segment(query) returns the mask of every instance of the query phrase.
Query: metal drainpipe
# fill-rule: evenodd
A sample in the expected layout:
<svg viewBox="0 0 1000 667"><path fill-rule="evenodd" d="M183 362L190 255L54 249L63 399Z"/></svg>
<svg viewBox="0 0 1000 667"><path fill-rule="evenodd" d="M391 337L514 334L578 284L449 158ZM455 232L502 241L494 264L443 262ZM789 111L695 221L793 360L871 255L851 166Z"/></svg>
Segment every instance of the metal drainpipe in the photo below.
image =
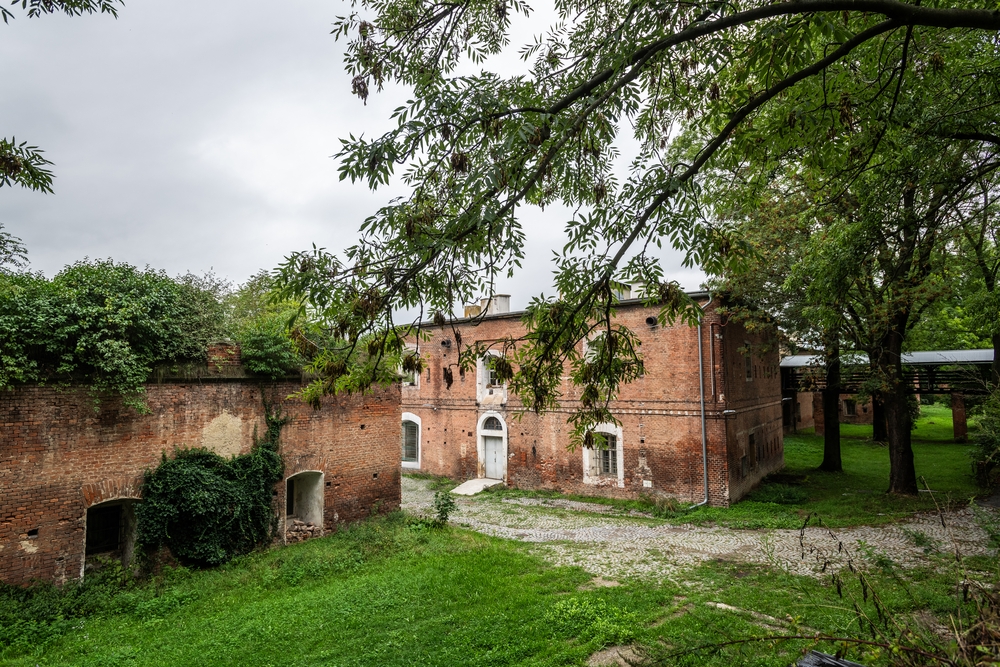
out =
<svg viewBox="0 0 1000 667"><path fill-rule="evenodd" d="M704 493L704 499L705 500L687 509L692 510L698 507L707 505L709 501L709 478L708 469L706 415L704 385L704 380L702 346L702 322L704 311L702 307L697 326L698 332L699 380L700 403L701 415L701 438L703 458ZM711 291L709 292L706 307L711 303L712 299Z"/></svg>

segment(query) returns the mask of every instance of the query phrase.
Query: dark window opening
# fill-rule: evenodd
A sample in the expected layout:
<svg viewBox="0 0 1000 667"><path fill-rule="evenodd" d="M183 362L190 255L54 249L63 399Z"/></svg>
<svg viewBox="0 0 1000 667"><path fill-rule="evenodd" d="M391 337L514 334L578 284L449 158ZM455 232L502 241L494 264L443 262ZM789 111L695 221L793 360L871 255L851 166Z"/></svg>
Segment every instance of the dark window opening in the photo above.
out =
<svg viewBox="0 0 1000 667"><path fill-rule="evenodd" d="M294 515L295 505L295 478L289 478L286 483L286 515L290 516Z"/></svg>
<svg viewBox="0 0 1000 667"><path fill-rule="evenodd" d="M844 402L845 413L849 416L857 416L857 405L856 401L847 399Z"/></svg>
<svg viewBox="0 0 1000 667"><path fill-rule="evenodd" d="M116 551L120 548L122 521L122 506L120 504L104 507L94 507L88 510L87 515L86 538L86 555Z"/></svg>

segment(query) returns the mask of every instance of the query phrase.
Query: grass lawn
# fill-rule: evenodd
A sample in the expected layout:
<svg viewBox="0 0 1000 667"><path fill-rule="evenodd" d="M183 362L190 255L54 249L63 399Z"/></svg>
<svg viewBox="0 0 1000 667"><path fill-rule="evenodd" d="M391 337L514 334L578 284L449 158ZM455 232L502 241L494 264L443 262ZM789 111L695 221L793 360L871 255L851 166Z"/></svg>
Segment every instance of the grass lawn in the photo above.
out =
<svg viewBox="0 0 1000 667"><path fill-rule="evenodd" d="M686 573L680 582L623 581L621 586L590 588L590 576L579 568L549 566L520 545L455 528L429 529L397 513L328 537L251 556L213 571L173 571L163 579L114 594L101 591L102 607L85 618L45 618L36 606L34 623L0 630L0 664L33 667L37 665L124 666L409 665L583 665L590 654L606 645L637 644L649 647L667 664L788 666L809 642L801 641L756 644L679 657L674 653L730 639L820 631L844 636L857 627L850 596L872 614L848 575L842 600L827 579L820 581L767 568L718 561ZM942 615L955 611L961 597L954 573L925 572L913 577L907 591L891 576L878 583L880 594L897 619L921 608ZM0 598L0 620L26 619L8 590Z"/></svg>
<svg viewBox="0 0 1000 667"><path fill-rule="evenodd" d="M871 443L871 425L842 425L842 473L825 473L817 469L823 458L823 439L809 432L784 436L785 468L782 473L765 480L748 498L728 508L704 507L688 511L664 512L648 499L635 501L579 496L565 496L555 493L494 488L486 492L495 497L518 495L570 498L617 506L624 511L632 509L651 512L672 523L713 524L737 528L799 528L810 514L832 527L882 524L897 521L919 511L935 511L935 501L943 507L961 506L980 491L971 476L970 446L952 443L951 409L941 405L924 406L912 438L917 478L923 478L934 493L921 493L915 497L888 496L889 460L887 446Z"/></svg>

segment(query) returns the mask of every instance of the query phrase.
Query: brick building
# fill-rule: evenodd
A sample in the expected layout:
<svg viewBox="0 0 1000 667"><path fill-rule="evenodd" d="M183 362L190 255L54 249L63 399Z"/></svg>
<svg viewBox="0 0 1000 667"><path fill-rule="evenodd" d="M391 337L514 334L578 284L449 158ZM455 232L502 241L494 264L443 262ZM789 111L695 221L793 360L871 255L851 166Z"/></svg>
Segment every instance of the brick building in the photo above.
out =
<svg viewBox="0 0 1000 667"><path fill-rule="evenodd" d="M135 535L134 503L141 502L141 474L176 448L205 447L227 457L250 450L256 429L264 432L264 397L290 417L280 437L286 479L275 487L275 510L291 525L293 518L317 525L316 533L335 529L336 525L400 506L398 451L400 435L399 387L389 387L370 394L328 398L318 411L289 396L300 388L296 382L264 384L231 372L215 372L194 381L180 378L146 386L150 414L143 415L108 402L97 412L85 388L61 389L28 385L0 393L0 418L4 435L0 448L0 581L19 585L36 578L61 582L83 576L87 558L99 553L129 560Z"/></svg>
<svg viewBox="0 0 1000 667"><path fill-rule="evenodd" d="M407 378L402 387L403 467L461 479L481 477L500 479L517 488L545 488L574 493L634 497L644 493L664 494L699 503L705 498L705 469L707 464L709 503L724 506L741 498L767 474L783 467L781 392L776 349L760 354L762 338L721 317L708 293L692 294L704 310L700 326L657 324L658 307L645 307L640 299L625 299L617 309L617 322L627 325L640 338L645 376L624 387L612 408L622 425L607 424L596 429L608 436L609 448L568 450L570 427L566 420L573 411L578 390L567 380L563 382L561 409L542 414L519 413L520 402L490 374L487 363L481 360L475 373L459 373L454 326L464 344L491 343L525 332L518 312L505 312L509 297L496 296L484 316L466 318L445 326L425 325L420 354L425 366L419 377ZM445 381L446 369L451 369L452 386Z"/></svg>

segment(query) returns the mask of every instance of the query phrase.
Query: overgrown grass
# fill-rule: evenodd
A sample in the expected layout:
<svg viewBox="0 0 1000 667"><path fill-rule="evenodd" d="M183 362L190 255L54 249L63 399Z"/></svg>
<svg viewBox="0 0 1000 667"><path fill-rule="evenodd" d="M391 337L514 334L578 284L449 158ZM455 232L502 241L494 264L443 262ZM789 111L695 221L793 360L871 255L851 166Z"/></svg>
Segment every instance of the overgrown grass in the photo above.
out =
<svg viewBox="0 0 1000 667"><path fill-rule="evenodd" d="M950 435L950 409L935 405L928 407L917 428L927 437L913 442L916 471L935 494L921 493L914 497L888 496L889 460L887 447L871 443L871 426L851 426L853 435L842 436L843 473L827 473L817 470L823 455L823 438L812 434L787 435L784 440L786 467L782 472L767 479L744 500L728 508L704 507L688 510L681 506L674 510L658 507L653 498L626 500L563 494L552 491L523 491L493 487L489 493L494 498L524 496L578 500L617 507L623 512L636 511L649 513L671 523L713 524L735 528L799 528L810 514L815 514L827 525L837 528L858 525L878 525L897 521L917 512L936 510L935 501L944 508L963 506L979 492L972 477L968 446L934 441L935 431L942 409L948 413L947 429Z"/></svg>
<svg viewBox="0 0 1000 667"><path fill-rule="evenodd" d="M459 486L461 482L453 480L449 477L436 475L423 472L405 472L404 476L416 479L425 480L429 480L428 488L433 491L445 492L450 491Z"/></svg>
<svg viewBox="0 0 1000 667"><path fill-rule="evenodd" d="M783 667L811 642L767 643L678 658L666 654L724 640L804 630L841 634L854 631L851 604L839 598L828 583L770 568L715 561L684 574L682 582L623 581L617 588L588 588L590 575L577 568L551 566L529 554L525 546L457 529L429 530L399 514L370 521L332 536L245 557L216 570L178 570L158 581L111 594L82 618L0 648L0 663L7 665L141 666L146 665L582 665L590 654L606 645L631 643L652 647L665 664L730 665L738 655L739 664ZM880 592L896 615L925 608L943 615L954 610L961 597L954 575L934 568L901 585L896 578L885 577ZM748 612L773 616L777 626ZM8 613L18 603L5 597Z"/></svg>

